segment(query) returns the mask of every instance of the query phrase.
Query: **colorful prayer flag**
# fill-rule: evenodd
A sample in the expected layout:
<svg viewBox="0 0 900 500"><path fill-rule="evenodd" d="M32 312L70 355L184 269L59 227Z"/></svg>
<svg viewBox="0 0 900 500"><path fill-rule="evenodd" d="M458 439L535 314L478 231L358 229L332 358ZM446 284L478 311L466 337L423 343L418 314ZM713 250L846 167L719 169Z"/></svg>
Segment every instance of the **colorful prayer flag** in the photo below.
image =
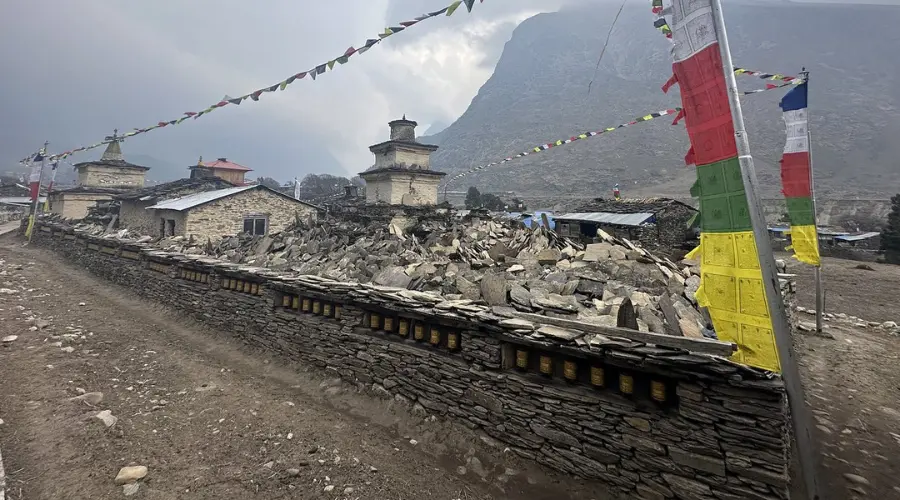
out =
<svg viewBox="0 0 900 500"><path fill-rule="evenodd" d="M43 149L31 159L31 168L29 177L30 193L30 198L32 202L38 199L43 163L45 159L45 152Z"/></svg>
<svg viewBox="0 0 900 500"><path fill-rule="evenodd" d="M785 197L791 226L791 245L797 259L808 264L818 266L820 262L814 207L812 196L807 109L808 95L807 82L796 86L787 93L780 102L785 123L787 137L781 162L782 191Z"/></svg>
<svg viewBox="0 0 900 500"><path fill-rule="evenodd" d="M719 339L735 343L739 349L732 357L735 361L778 372L780 367L761 269L738 158L731 112L720 49L710 0L673 0L672 7L660 11L672 16L666 23L671 28L673 44L673 73L681 91L685 124L691 144L685 163L696 165L697 180L691 191L700 201L701 244L698 252L701 263L701 285L695 296L700 305L707 308Z"/></svg>

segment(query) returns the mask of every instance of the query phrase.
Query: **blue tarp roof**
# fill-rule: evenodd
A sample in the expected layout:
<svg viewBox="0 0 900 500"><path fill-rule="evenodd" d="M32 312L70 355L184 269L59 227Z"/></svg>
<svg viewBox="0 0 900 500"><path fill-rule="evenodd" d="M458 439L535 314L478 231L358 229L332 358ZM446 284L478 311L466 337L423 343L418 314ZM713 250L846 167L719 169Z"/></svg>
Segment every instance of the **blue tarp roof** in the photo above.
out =
<svg viewBox="0 0 900 500"><path fill-rule="evenodd" d="M523 223L528 227L531 227L532 223L532 219L536 221L537 225L543 225L541 214L546 214L549 222L549 229L555 229L555 221L553 217L553 213L548 211L535 211L532 215L523 219Z"/></svg>

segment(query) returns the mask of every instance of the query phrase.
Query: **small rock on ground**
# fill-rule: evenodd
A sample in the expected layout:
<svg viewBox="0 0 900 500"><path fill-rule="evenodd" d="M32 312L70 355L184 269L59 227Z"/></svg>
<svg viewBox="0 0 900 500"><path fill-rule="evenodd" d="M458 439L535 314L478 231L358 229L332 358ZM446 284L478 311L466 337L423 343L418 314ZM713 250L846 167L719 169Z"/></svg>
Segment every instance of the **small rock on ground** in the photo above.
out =
<svg viewBox="0 0 900 500"><path fill-rule="evenodd" d="M859 475L849 473L845 473L844 478L850 482L857 484L865 485L869 485L871 483L867 479Z"/></svg>
<svg viewBox="0 0 900 500"><path fill-rule="evenodd" d="M147 476L148 472L148 468L145 466L127 466L121 468L115 479L115 483L122 485L135 482Z"/></svg>

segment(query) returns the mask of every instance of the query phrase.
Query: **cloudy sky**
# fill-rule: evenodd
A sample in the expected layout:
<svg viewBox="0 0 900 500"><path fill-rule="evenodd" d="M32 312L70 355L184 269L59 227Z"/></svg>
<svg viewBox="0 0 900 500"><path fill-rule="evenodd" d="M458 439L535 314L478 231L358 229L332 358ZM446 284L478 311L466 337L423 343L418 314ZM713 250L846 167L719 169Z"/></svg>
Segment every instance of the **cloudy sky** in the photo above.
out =
<svg viewBox="0 0 900 500"><path fill-rule="evenodd" d="M0 12L0 62L4 76L0 81L0 103L4 124L0 132L0 166L4 170L49 139L54 152L96 142L117 127L121 132L179 117L184 111L199 111L226 95L242 95L339 56L351 45L358 47L388 26L446 6L451 0L347 0L328 2L285 0L155 0L151 2L124 2L120 0L29 0L25 2L3 2ZM126 154L148 155L179 165L192 165L201 154L205 158L226 157L255 169L257 173L285 180L308 173L353 174L372 164L368 145L387 139L387 121L405 113L420 123L419 134L435 123L448 124L461 114L490 73L515 25L533 14L559 9L564 0L489 0L468 14L463 6L454 16L433 18L395 36L314 81L297 81L285 91L264 95L259 102L247 101L239 107L230 106L194 121L141 135L122 144Z"/></svg>

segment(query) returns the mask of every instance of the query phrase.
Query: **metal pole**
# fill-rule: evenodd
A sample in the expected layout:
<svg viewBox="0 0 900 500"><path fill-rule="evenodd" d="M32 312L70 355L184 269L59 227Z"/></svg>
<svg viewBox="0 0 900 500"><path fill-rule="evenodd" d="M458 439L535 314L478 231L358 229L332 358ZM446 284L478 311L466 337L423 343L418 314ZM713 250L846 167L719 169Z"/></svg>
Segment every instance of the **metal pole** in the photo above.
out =
<svg viewBox="0 0 900 500"><path fill-rule="evenodd" d="M711 0L712 11L718 36L735 132L736 145L759 259L771 319L784 382L791 410L793 428L805 490L810 500L820 499L818 483L816 456L809 425L810 420L797 364L793 353L791 333L783 303L776 268L762 209L756 188L758 184L745 128L731 53L726 32L724 17L720 0Z"/></svg>
<svg viewBox="0 0 900 500"><path fill-rule="evenodd" d="M43 173L46 162L46 157L49 141L45 141L42 151L42 155L37 194L33 203L31 216L33 220L31 224L31 230L28 234L28 243L31 242L34 232L34 227L36 224L37 215L39 203L40 193L43 177Z"/></svg>
<svg viewBox="0 0 900 500"><path fill-rule="evenodd" d="M823 330L824 298L824 289L822 280L821 265L822 267L821 246L816 228L816 242L820 261L818 266L814 268L815 282L816 304L816 331L821 334ZM809 159L809 177L813 215L814 227L817 228L817 211L814 182L813 163L811 133L809 127L810 120L809 115L809 72L803 67L801 73L802 77L806 83L807 87L807 143Z"/></svg>

